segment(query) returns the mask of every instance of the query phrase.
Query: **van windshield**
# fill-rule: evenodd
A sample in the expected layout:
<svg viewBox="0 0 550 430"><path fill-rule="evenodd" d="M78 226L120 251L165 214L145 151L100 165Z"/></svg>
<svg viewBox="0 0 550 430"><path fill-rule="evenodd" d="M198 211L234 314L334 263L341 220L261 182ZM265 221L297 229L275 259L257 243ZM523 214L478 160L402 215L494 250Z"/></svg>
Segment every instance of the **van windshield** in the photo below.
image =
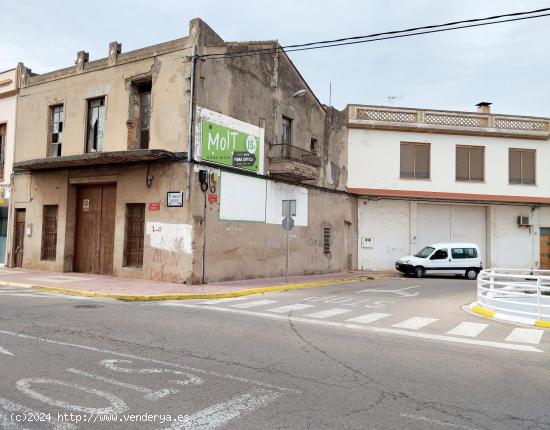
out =
<svg viewBox="0 0 550 430"><path fill-rule="evenodd" d="M421 258L426 258L433 252L435 248L428 246L426 246L420 251L418 253L413 256Z"/></svg>

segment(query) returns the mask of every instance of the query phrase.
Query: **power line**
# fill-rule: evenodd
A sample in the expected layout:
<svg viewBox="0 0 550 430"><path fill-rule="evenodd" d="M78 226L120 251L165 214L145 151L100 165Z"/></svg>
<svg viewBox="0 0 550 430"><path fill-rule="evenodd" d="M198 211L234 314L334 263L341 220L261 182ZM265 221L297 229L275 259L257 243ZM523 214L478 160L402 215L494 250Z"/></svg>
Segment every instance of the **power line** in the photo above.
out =
<svg viewBox="0 0 550 430"><path fill-rule="evenodd" d="M401 30L391 31L361 36L357 36L337 39L300 44L288 45L271 48L267 48L229 53L207 54L197 57L201 59L219 59L271 54L282 51L289 52L301 51L356 44L421 35L483 26L550 16L550 13L541 13L544 12L549 12L550 8L539 9L539 10L520 12L489 17L472 19L452 22L444 24L432 25ZM489 22L480 22L490 20Z"/></svg>

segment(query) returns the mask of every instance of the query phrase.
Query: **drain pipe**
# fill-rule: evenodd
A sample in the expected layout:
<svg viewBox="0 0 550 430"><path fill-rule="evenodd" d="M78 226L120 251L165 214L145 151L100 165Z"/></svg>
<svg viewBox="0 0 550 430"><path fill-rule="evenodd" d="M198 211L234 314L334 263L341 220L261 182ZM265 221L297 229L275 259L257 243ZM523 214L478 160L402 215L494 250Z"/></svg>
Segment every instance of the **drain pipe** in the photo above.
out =
<svg viewBox="0 0 550 430"><path fill-rule="evenodd" d="M193 141L194 113L195 82L195 72L197 56L196 53L196 45L192 45L191 65L190 86L189 109L189 118L188 141L188 169L186 179L186 199L190 201L191 189L191 177L192 173L193 151L194 148Z"/></svg>

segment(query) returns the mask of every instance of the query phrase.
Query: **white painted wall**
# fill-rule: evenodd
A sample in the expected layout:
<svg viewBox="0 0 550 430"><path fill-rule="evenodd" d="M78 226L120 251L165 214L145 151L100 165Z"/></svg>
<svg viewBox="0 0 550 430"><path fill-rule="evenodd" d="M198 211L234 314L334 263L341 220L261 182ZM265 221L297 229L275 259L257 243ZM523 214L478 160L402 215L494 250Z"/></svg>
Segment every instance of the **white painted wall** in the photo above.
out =
<svg viewBox="0 0 550 430"><path fill-rule="evenodd" d="M410 254L409 239L409 201L395 201L387 200L373 201L361 200L358 205L358 225L359 237L371 237L372 248L363 248L359 239L358 259L358 265L361 270L393 270L395 262L399 257Z"/></svg>
<svg viewBox="0 0 550 430"><path fill-rule="evenodd" d="M530 207L522 206L501 206L495 205L490 208L492 213L491 220L491 264L493 267L508 268L530 268L535 267L535 262L539 260L538 255L539 245L536 243L539 239L537 225L532 228L522 227L518 227L517 222L517 216L532 216L532 220L538 225L538 213L531 213Z"/></svg>
<svg viewBox="0 0 550 430"><path fill-rule="evenodd" d="M265 222L266 209L266 180L245 175L231 173L222 171L220 181L220 211L219 216L220 220L247 221Z"/></svg>
<svg viewBox="0 0 550 430"><path fill-rule="evenodd" d="M17 100L16 94L8 97L0 98L0 124L6 124L6 143L5 150L4 173L4 180L0 184L9 184L13 165L15 134L15 127ZM11 79L13 83L0 87L0 94L15 90L15 82L16 76L15 69L0 73L0 81L7 79Z"/></svg>
<svg viewBox="0 0 550 430"><path fill-rule="evenodd" d="M294 219L296 226L308 226L308 191L306 188L267 180L266 218L266 222L272 224L281 224L283 218L282 213L282 200L296 200L296 216Z"/></svg>
<svg viewBox="0 0 550 430"><path fill-rule="evenodd" d="M550 165L550 142L537 140L423 133L356 129L348 129L348 188L367 188L462 193L544 197L550 197L550 175L546 174L546 166ZM401 141L410 142L425 142L431 144L431 180L400 179L400 145ZM474 145L485 146L485 183L468 183L455 180L455 163L456 145ZM536 149L536 185L509 185L508 180L508 148L523 148Z"/></svg>

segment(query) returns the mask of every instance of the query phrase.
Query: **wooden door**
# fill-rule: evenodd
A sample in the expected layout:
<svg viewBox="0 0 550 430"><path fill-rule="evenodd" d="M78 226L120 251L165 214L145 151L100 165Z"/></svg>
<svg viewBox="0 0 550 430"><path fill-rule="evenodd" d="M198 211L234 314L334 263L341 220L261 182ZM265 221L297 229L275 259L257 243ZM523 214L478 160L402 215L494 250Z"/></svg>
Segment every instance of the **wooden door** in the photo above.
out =
<svg viewBox="0 0 550 430"><path fill-rule="evenodd" d="M540 228L540 269L550 270L550 228Z"/></svg>
<svg viewBox="0 0 550 430"><path fill-rule="evenodd" d="M26 221L26 209L16 209L15 219L14 252L14 267L22 267L24 248L25 225Z"/></svg>
<svg viewBox="0 0 550 430"><path fill-rule="evenodd" d="M113 264L114 229L115 217L116 185L112 184L105 185L92 185L79 187L77 194L77 215L74 266L76 272L100 274L112 274Z"/></svg>

